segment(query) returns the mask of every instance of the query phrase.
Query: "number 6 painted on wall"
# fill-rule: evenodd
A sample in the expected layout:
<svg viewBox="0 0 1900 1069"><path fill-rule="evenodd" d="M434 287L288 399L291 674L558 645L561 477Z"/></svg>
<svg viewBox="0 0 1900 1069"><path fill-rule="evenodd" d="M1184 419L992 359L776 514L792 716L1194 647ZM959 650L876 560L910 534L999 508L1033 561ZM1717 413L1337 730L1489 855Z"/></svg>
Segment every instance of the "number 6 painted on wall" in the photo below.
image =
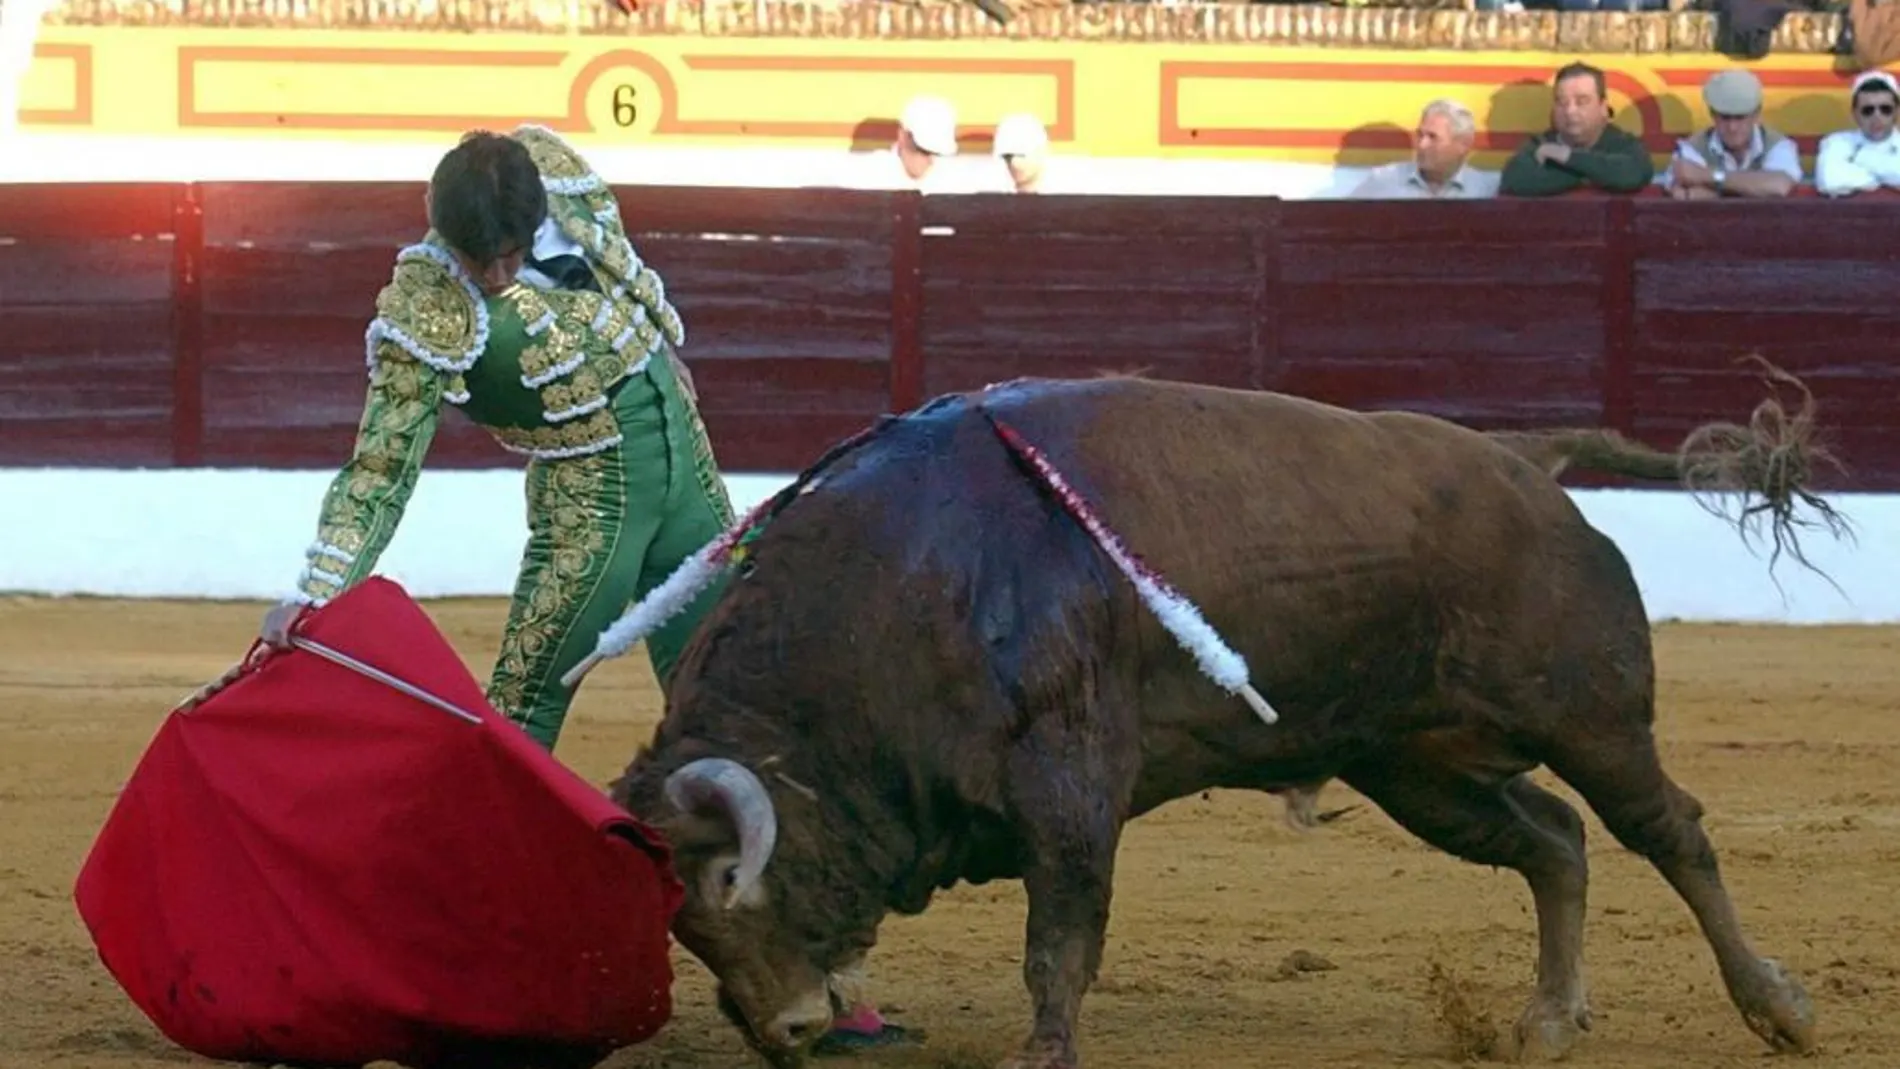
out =
<svg viewBox="0 0 1900 1069"><path fill-rule="evenodd" d="M637 118L636 91L633 86L624 84L616 87L613 96L613 113L616 124L622 127L631 126Z"/></svg>

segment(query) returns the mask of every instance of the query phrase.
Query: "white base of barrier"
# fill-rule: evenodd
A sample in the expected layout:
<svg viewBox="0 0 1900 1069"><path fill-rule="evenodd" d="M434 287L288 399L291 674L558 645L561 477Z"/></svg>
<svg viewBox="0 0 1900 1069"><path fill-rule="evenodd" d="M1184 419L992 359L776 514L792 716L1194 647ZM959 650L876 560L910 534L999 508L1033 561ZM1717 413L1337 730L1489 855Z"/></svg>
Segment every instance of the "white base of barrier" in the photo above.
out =
<svg viewBox="0 0 1900 1069"><path fill-rule="evenodd" d="M0 591L31 594L204 599L275 599L289 592L315 534L315 512L333 471L0 469L0 497L10 521L0 526ZM1834 502L1855 524L1857 541L1837 542L1820 530L1803 542L1809 556L1841 589L1784 557L1771 578L1765 546L1749 547L1729 525L1680 493L1657 491L1572 491L1587 518L1618 543L1631 562L1652 620L1794 623L1898 623L1900 610L1900 496L1846 495ZM379 568L419 597L505 596L511 591L526 534L520 470L425 472ZM728 474L726 479L741 512L790 481L776 474Z"/></svg>

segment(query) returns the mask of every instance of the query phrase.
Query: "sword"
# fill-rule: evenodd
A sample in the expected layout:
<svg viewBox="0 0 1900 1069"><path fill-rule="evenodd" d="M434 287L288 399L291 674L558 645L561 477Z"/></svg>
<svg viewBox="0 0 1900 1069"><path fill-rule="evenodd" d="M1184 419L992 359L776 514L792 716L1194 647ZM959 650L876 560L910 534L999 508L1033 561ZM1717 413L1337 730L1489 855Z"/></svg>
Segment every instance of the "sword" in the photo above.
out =
<svg viewBox="0 0 1900 1069"><path fill-rule="evenodd" d="M366 677L386 685L406 695L449 713L465 721L479 726L482 722L479 717L408 682L332 648L299 635L289 637L290 645L307 651Z"/></svg>
<svg viewBox="0 0 1900 1069"><path fill-rule="evenodd" d="M477 726L483 724L480 718L454 704L385 671L311 639L293 634L288 637L289 644L371 679ZM175 707L175 711L187 713L241 677L253 664L259 648L255 649L218 679L204 686Z"/></svg>

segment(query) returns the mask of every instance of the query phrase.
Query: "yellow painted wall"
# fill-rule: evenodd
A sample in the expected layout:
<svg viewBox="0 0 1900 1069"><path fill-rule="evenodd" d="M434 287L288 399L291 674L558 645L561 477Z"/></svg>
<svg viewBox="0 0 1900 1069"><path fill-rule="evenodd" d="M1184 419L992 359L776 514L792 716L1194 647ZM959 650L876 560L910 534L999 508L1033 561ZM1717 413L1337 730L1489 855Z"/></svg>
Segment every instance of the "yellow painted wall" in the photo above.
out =
<svg viewBox="0 0 1900 1069"><path fill-rule="evenodd" d="M1441 94L1463 100L1480 116L1480 165L1493 165L1528 132L1545 124L1549 73L1571 56L1515 52L1364 51L1134 43L927 42L240 30L47 27L24 87L25 126L40 131L113 135L443 143L465 128L539 121L567 134L581 147L617 145L832 148L871 144L888 135L863 123L893 120L909 95L932 90L954 99L972 145L1008 110L1031 110L1049 123L1057 151L1073 154L1366 164L1401 155L1421 105ZM1665 153L1672 139L1707 121L1697 88L1708 73L1730 63L1716 54L1586 57L1611 71L1616 120ZM1767 121L1805 141L1848 124L1843 75L1828 56L1786 56L1751 64L1768 84Z"/></svg>

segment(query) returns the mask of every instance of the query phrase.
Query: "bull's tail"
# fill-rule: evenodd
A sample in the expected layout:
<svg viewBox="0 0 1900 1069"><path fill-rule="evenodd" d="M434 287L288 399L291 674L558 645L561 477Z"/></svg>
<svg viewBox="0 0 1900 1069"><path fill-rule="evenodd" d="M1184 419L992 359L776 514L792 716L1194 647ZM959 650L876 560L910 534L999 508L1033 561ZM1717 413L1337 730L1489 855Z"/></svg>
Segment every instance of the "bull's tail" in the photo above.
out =
<svg viewBox="0 0 1900 1069"><path fill-rule="evenodd" d="M1745 537L1757 532L1765 518L1774 544L1770 568L1785 549L1803 565L1820 574L1801 552L1799 529L1824 527L1836 537L1852 536L1847 520L1809 487L1816 469L1823 464L1842 471L1839 461L1816 438L1813 396L1800 380L1756 356L1747 358L1761 367L1766 381L1791 387L1801 395L1802 403L1792 414L1773 396L1756 405L1747 426L1717 421L1694 428L1672 452L1651 448L1606 429L1558 429L1543 431L1489 433L1491 439L1547 470L1554 478L1572 469L1680 485L1706 509L1733 522ZM1739 497L1740 511L1732 514L1727 505ZM1815 518L1796 515L1804 505Z"/></svg>
<svg viewBox="0 0 1900 1069"><path fill-rule="evenodd" d="M1572 469L1617 475L1647 481L1681 482L1683 469L1679 454L1652 449L1609 429L1565 428L1531 431L1488 431L1488 437L1544 469L1554 478Z"/></svg>

